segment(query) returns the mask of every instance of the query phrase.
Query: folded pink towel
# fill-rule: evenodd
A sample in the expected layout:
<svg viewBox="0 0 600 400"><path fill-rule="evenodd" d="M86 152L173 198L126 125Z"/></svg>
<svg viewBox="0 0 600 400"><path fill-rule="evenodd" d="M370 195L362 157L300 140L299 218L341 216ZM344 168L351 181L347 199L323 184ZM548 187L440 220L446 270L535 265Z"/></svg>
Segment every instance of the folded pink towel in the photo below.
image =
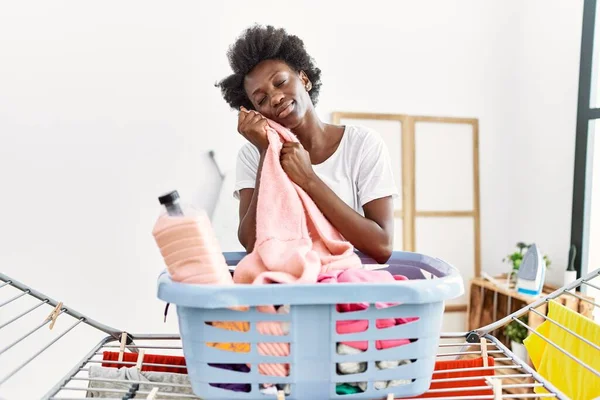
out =
<svg viewBox="0 0 600 400"><path fill-rule="evenodd" d="M256 239L254 250L240 261L234 272L234 283L316 283L319 273L334 269L360 268L361 263L353 248L352 244L345 240L324 216L309 196L297 185L290 180L280 164L280 153L283 142L299 142L289 130L269 119L267 130L269 146L264 159L261 173L256 215Z"/></svg>
<svg viewBox="0 0 600 400"><path fill-rule="evenodd" d="M388 271L376 270L350 269L352 270L342 270L330 271L319 275L318 280L319 283L346 283L369 282L394 282L400 280L407 280L407 278L401 275L391 275ZM346 334L364 332L368 329L368 320L341 320L336 322L336 332L339 334ZM387 328L417 320L419 318L387 318L376 320L376 327L380 329ZM409 339L376 340L376 348L380 350L400 346L410 343ZM365 310L369 307L368 303L354 303L350 304L338 304L336 307L338 312L348 312ZM368 347L368 341L350 341L341 343L354 348L365 351ZM388 303L376 302L376 308L384 308L397 305L399 303Z"/></svg>

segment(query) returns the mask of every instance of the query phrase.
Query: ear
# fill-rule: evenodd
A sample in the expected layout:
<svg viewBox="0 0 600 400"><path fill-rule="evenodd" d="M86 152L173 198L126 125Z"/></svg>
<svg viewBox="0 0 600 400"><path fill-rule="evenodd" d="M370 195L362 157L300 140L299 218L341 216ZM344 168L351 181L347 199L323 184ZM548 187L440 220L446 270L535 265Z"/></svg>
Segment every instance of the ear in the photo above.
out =
<svg viewBox="0 0 600 400"><path fill-rule="evenodd" d="M312 88L312 84L310 81L310 80L304 71L300 71L299 76L300 74L300 79L303 85L307 91L310 91Z"/></svg>

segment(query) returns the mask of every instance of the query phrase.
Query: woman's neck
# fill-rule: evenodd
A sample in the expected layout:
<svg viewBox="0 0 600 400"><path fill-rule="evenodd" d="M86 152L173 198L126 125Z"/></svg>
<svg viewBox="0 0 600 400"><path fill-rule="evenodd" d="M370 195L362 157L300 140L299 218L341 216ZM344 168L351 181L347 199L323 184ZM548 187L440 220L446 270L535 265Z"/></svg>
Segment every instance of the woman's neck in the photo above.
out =
<svg viewBox="0 0 600 400"><path fill-rule="evenodd" d="M310 153L315 149L322 149L327 142L325 132L326 128L326 124L321 121L316 114L313 109L307 110L307 112L301 123L297 126L293 128L293 132L297 137L304 148Z"/></svg>

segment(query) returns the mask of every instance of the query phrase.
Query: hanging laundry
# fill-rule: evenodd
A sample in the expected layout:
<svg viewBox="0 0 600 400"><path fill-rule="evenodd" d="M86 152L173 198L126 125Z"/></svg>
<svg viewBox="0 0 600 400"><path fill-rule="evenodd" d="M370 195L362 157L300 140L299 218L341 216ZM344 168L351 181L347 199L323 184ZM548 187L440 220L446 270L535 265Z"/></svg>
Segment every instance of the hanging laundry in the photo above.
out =
<svg viewBox="0 0 600 400"><path fill-rule="evenodd" d="M194 396L188 376L183 374L160 372L140 372L136 367L118 369L92 365L89 372L89 383L86 398L121 398L130 388L132 384L126 381L141 382L147 382L139 385L138 392L149 392L156 386L155 383L164 383L169 385L160 386L160 393L169 393L169 397L160 396L156 399L166 399L177 400L190 399L190 395ZM145 398L147 395L137 395L133 398ZM173 394L189 395L184 397L173 396ZM115 392L116 389L123 392Z"/></svg>
<svg viewBox="0 0 600 400"><path fill-rule="evenodd" d="M361 268L360 258L355 254L352 244L345 240L321 212L311 198L297 185L293 183L280 165L280 153L283 142L299 142L290 131L269 119L267 133L269 144L263 163L261 174L261 185L258 195L256 217L256 240L254 250L240 261L234 272L234 282L239 283L277 283L302 282L315 283L320 272L334 269Z"/></svg>
<svg viewBox="0 0 600 400"><path fill-rule="evenodd" d="M185 367L186 363L185 358L181 356L150 354L144 354L144 362L141 371L150 372L148 371L187 374L188 372ZM103 351L103 361L101 365L102 367L113 368L125 368L133 366L131 365L118 363L119 352ZM135 353L124 352L123 355L123 362L129 362L136 363L139 355ZM160 365L146 365L148 364L162 364ZM109 362L114 360L114 363Z"/></svg>
<svg viewBox="0 0 600 400"><path fill-rule="evenodd" d="M538 373L566 395L574 399L592 399L600 396L600 377L573 360L562 351L547 343L543 338L552 342L600 374L600 351L574 336L555 324L545 320L535 331L544 338L532 333L523 341L530 358ZM548 304L548 318L565 327L593 343L597 343L600 336L600 325L551 299ZM543 387L536 387L535 392L539 394L548 393Z"/></svg>
<svg viewBox="0 0 600 400"><path fill-rule="evenodd" d="M417 397L411 397L411 399L428 398L440 398L470 396L478 396L493 395L492 389L480 389L470 390L469 387L484 387L488 386L485 380L485 376L494 376L495 369L477 370L465 370L463 369L484 368L483 357L473 359L438 361L436 362L429 390L443 389L464 388L463 390L449 392L431 393L427 392ZM442 380L460 378L466 378L473 377L473 380L448 381L438 382L436 380ZM488 367L494 367L494 357L488 357Z"/></svg>
<svg viewBox="0 0 600 400"><path fill-rule="evenodd" d="M185 358L181 356L145 354L141 372L160 372L184 374L187 375L187 371ZM105 368L119 369L124 368L131 368L130 365L118 363L119 353L105 351L103 354L103 363L100 365ZM250 372L250 368L245 364L209 364L208 365L213 367L241 372ZM210 384L213 386L240 392L250 392L250 384ZM134 353L123 353L123 362L137 362L138 354ZM147 365L149 364L163 364L161 365ZM114 360L114 363L109 362Z"/></svg>

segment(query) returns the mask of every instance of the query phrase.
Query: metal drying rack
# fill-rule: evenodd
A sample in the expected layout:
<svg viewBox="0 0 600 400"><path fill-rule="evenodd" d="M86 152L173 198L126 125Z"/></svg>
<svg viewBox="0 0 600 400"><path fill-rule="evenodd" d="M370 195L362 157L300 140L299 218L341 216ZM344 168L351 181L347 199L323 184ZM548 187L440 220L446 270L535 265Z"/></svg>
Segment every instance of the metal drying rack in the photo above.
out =
<svg viewBox="0 0 600 400"><path fill-rule="evenodd" d="M96 345L61 379L41 399L66 400L85 398L89 383L94 380L115 384L127 384L127 389L93 389L102 392L102 397L121 400L134 398L151 399L159 398L167 399L173 397L195 399L200 398L189 394L173 394L174 386L183 386L161 383L90 378L89 373L90 366L102 363L103 351L138 352L138 362L114 361L109 363L128 367L157 366L176 368L187 368L180 365L151 364L143 361L143 354L147 351L183 355L180 335L148 334L131 334L105 325L5 275L0 273L0 290L9 287L16 289L19 293L0 304L0 308L19 301L29 295L38 302L6 321L0 320L0 331L23 321L23 317L46 305L51 312L48 317L35 326L18 328L19 336L6 345L0 344L0 366L3 354L28 341L30 346L39 346L33 339L45 325L52 328L58 318L72 318L72 323L32 354L10 368L8 373L0 376L0 399L2 399L2 386L59 341L67 342L69 333L85 325L105 334L104 338ZM579 288L584 292L588 289L600 290L600 268L569 285L565 286L509 315L489 325L470 332L442 334L439 347L438 360L473 358L482 356L486 360L486 355L494 357L494 366L488 366L485 360L483 367L446 370L442 372L494 371L496 375L485 378L486 386L467 388L471 390L492 390L493 395L471 396L454 396L465 388L434 389L427 391L429 395L436 394L438 400L485 400L541 398L569 399L549 381L540 376L526 361L518 358L499 340L492 333L515 320L533 334L537 335L588 370L600 380L600 373L551 341L540 335L531 327L518 318L531 312L567 332L574 340L586 343L591 350L600 351L600 342L594 343L535 310L541 305L563 295L573 296L600 309L600 304L576 293L574 289ZM434 382L458 382L479 379L475 377L436 379L437 370L432 377ZM544 387L549 393L533 393L535 387ZM152 390L140 389L140 385L151 385Z"/></svg>

